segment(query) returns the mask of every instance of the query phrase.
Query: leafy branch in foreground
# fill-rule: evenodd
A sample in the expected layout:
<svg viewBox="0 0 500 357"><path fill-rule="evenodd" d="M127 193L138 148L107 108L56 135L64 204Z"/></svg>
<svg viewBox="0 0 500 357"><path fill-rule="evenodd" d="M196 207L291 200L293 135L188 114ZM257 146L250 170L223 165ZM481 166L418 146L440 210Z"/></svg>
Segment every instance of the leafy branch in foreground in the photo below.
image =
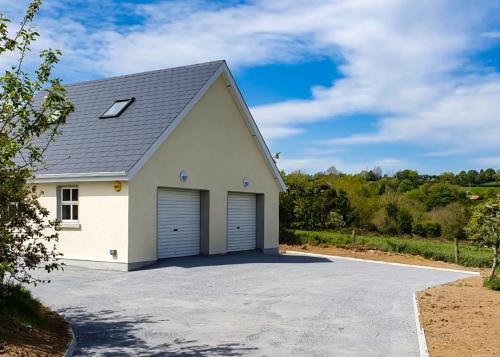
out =
<svg viewBox="0 0 500 357"><path fill-rule="evenodd" d="M34 172L44 168L43 155L47 148L60 132L60 128L73 108L59 79L52 78L52 72L62 53L58 50L48 49L40 52L38 66L30 71L25 69L30 53L30 46L39 36L33 25L33 20L41 5L41 0L35 0L30 3L17 31L9 31L10 20L0 13L0 56L5 57L9 60L15 59L12 66L0 76L0 291L8 278L23 283L35 283L39 281L31 272L42 265L48 272L61 267L56 258L60 256L55 246L58 239L58 222L48 220L49 213L38 201L38 190L33 184Z"/></svg>

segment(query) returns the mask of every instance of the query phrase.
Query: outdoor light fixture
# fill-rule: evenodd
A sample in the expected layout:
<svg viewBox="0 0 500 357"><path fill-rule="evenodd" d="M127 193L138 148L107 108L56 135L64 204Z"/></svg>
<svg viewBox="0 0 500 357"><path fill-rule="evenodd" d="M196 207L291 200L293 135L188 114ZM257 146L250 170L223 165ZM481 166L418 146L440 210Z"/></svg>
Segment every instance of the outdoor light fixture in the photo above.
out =
<svg viewBox="0 0 500 357"><path fill-rule="evenodd" d="M248 178L244 178L243 181L243 185L244 187L248 187L250 184L250 180Z"/></svg>
<svg viewBox="0 0 500 357"><path fill-rule="evenodd" d="M116 256L117 254L117 250L115 249L111 249L109 252L111 256Z"/></svg>
<svg viewBox="0 0 500 357"><path fill-rule="evenodd" d="M115 181L113 184L113 188L116 192L120 192L122 187L121 182L119 181Z"/></svg>
<svg viewBox="0 0 500 357"><path fill-rule="evenodd" d="M186 171L182 170L180 173L180 180L183 182L187 181L188 177L188 173Z"/></svg>

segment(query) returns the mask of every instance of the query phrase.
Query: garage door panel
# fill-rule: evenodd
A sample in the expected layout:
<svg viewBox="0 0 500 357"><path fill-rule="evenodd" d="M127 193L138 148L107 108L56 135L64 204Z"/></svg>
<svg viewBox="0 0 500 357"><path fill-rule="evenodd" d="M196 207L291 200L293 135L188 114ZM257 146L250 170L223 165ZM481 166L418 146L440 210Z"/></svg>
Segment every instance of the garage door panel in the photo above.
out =
<svg viewBox="0 0 500 357"><path fill-rule="evenodd" d="M179 190L159 189L158 194L158 257L161 258L185 256L196 255L200 255L200 193L197 191L185 191Z"/></svg>
<svg viewBox="0 0 500 357"><path fill-rule="evenodd" d="M227 249L229 252L234 251L239 251L256 249L256 195L252 194L228 193L228 244Z"/></svg>

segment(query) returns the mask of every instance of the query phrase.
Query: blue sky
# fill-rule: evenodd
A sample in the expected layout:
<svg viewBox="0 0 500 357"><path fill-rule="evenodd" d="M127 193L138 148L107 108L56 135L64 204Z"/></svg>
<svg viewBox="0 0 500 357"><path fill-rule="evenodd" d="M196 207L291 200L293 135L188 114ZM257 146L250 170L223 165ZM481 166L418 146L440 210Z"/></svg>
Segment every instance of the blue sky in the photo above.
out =
<svg viewBox="0 0 500 357"><path fill-rule="evenodd" d="M34 53L45 47L61 48L64 56L56 72L66 83L220 59L226 59L272 152L282 152L278 165L288 172L299 169L308 172L322 171L333 165L345 172L353 172L378 166L387 174L407 167L428 173L487 167L500 168L500 0L478 2L454 0L353 0L211 1L196 0L170 1L78 1L46 0L35 23L42 37L33 48ZM18 23L27 1L0 0L0 10ZM0 68L9 64L9 58L0 60Z"/></svg>

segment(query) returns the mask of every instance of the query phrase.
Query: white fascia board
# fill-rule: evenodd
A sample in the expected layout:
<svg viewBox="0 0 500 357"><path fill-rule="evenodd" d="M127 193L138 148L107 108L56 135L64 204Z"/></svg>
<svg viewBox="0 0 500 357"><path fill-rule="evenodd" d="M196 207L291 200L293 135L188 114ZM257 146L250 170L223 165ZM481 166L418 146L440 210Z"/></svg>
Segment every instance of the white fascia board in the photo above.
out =
<svg viewBox="0 0 500 357"><path fill-rule="evenodd" d="M239 108L253 136L256 138L257 144L262 154L265 158L268 166L273 174L276 181L282 193L287 191L287 187L265 142L258 128L244 99L225 61L222 65L224 68L224 78L229 85L229 89Z"/></svg>
<svg viewBox="0 0 500 357"><path fill-rule="evenodd" d="M258 147L265 158L268 166L273 174L275 180L281 191L285 192L287 188L263 138L242 96L226 63L224 61L220 66L181 112L169 126L165 130L160 136L148 149L145 153L134 165L128 172L128 177L130 181L167 139L169 136L193 108L201 98L221 75L223 75L229 90L238 106L242 114L244 119L252 134L256 139Z"/></svg>
<svg viewBox="0 0 500 357"><path fill-rule="evenodd" d="M48 183L71 182L77 182L100 181L128 181L128 177L126 172L97 172L95 173L77 173L55 174L44 174L35 176L34 183Z"/></svg>

